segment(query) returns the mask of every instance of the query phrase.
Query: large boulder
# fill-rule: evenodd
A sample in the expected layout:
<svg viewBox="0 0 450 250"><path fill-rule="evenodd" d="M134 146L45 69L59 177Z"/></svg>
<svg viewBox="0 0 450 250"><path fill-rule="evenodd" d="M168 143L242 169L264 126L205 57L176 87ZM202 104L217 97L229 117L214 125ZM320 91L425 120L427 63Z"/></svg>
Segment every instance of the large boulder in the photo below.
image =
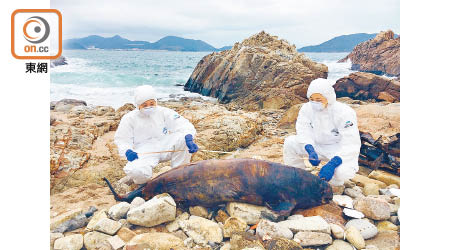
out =
<svg viewBox="0 0 450 250"><path fill-rule="evenodd" d="M220 103L233 103L235 107L240 107L250 110L256 110L262 108L273 108L277 109L289 107L294 104L306 101L306 93L310 82L317 78L327 78L328 70L326 65L314 62L304 55L297 52L295 46L282 39L268 34L263 31L241 42L234 45L232 49L210 54L200 60L184 87L188 91L200 93L206 96L217 97Z"/></svg>
<svg viewBox="0 0 450 250"><path fill-rule="evenodd" d="M333 87L334 87L337 97L349 97L353 99L361 100L365 100L372 99L379 101L396 102L400 102L400 82L396 80L390 79L370 73L362 72L356 72L349 75L339 79Z"/></svg>
<svg viewBox="0 0 450 250"><path fill-rule="evenodd" d="M340 62L344 62L350 59L352 63L352 70L364 71L379 74L384 74L400 77L400 37L394 38L394 33L390 30L387 31L381 32L374 38L368 41L358 44L349 55L339 61Z"/></svg>

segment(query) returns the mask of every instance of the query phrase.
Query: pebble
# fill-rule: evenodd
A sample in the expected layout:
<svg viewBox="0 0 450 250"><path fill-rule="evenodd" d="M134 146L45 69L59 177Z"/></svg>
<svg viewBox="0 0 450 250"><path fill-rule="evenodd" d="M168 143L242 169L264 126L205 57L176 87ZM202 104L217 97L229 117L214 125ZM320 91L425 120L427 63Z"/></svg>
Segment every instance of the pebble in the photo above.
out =
<svg viewBox="0 0 450 250"><path fill-rule="evenodd" d="M176 250L180 249L185 249L183 242L180 238L168 233L156 232L152 232L150 233L146 233L140 234L136 236L125 245L124 249L137 249L141 250L154 249L168 249L166 250L172 249Z"/></svg>
<svg viewBox="0 0 450 250"><path fill-rule="evenodd" d="M229 237L235 232L243 232L246 230L247 226L246 222L241 219L237 217L229 217L225 222L223 226L223 233L224 237Z"/></svg>
<svg viewBox="0 0 450 250"><path fill-rule="evenodd" d="M167 224L166 227L169 232L174 232L180 229L179 221L190 219L189 218L190 215L186 212L185 212L177 216L175 220Z"/></svg>
<svg viewBox="0 0 450 250"><path fill-rule="evenodd" d="M378 231L377 227L366 219L353 219L349 221L348 221L345 226L346 229L352 226L359 230L361 234L364 239L369 239L374 237L377 235Z"/></svg>
<svg viewBox="0 0 450 250"><path fill-rule="evenodd" d="M256 235L263 239L267 239L282 238L291 239L293 238L293 234L291 230L287 227L264 219L259 222L257 227L256 230Z"/></svg>
<svg viewBox="0 0 450 250"><path fill-rule="evenodd" d="M56 250L78 250L82 248L83 246L83 236L80 234L75 234L73 235L67 236L59 238L55 240L53 248Z"/></svg>
<svg viewBox="0 0 450 250"><path fill-rule="evenodd" d="M208 217L208 211L205 207L199 206L192 206L194 207L189 207L189 212L192 216L193 215L201 217L206 218Z"/></svg>
<svg viewBox="0 0 450 250"><path fill-rule="evenodd" d="M50 233L50 245L51 249L53 249L54 243L57 239L64 237L65 236L61 233Z"/></svg>
<svg viewBox="0 0 450 250"><path fill-rule="evenodd" d="M349 217L359 219L364 218L364 214L362 212L352 209L344 208L343 211L344 214Z"/></svg>
<svg viewBox="0 0 450 250"><path fill-rule="evenodd" d="M147 227L151 227L175 220L176 210L176 204L172 197L168 193L163 193L155 196L151 199L143 204L135 208L129 210L127 214L127 221L132 224Z"/></svg>
<svg viewBox="0 0 450 250"><path fill-rule="evenodd" d="M344 194L347 195L352 198L357 198L363 196L364 196L364 195L359 187L354 187L356 188L347 188L344 190Z"/></svg>
<svg viewBox="0 0 450 250"><path fill-rule="evenodd" d="M344 230L341 226L334 224L330 224L331 232L334 238L339 239L343 239L344 237Z"/></svg>
<svg viewBox="0 0 450 250"><path fill-rule="evenodd" d="M126 202L121 202L111 207L108 211L108 215L111 219L116 220L116 221L126 217L127 212L130 210L130 204Z"/></svg>
<svg viewBox="0 0 450 250"><path fill-rule="evenodd" d="M296 233L294 237L294 241L299 242L302 247L311 246L318 246L332 243L332 239L330 235L326 233L318 232L301 231L297 233Z"/></svg>
<svg viewBox="0 0 450 250"><path fill-rule="evenodd" d="M110 235L114 235L122 226L122 224L114 220L112 220L108 218L103 218L95 225L93 229L96 231L102 232Z"/></svg>
<svg viewBox="0 0 450 250"><path fill-rule="evenodd" d="M221 222L223 225L225 222L229 217L229 216L226 212L221 209L219 210L218 211L216 217L215 215L215 219L217 222Z"/></svg>
<svg viewBox="0 0 450 250"><path fill-rule="evenodd" d="M313 216L309 217L305 217L300 219L293 220L289 220L278 222L278 224L289 229L293 232L296 233L300 231L307 231L320 232L330 234L331 232L330 226L322 217L318 216Z"/></svg>
<svg viewBox="0 0 450 250"><path fill-rule="evenodd" d="M365 246L365 242L363 237L358 229L353 226L351 226L345 230L345 238L354 246L358 249L363 249Z"/></svg>
<svg viewBox="0 0 450 250"><path fill-rule="evenodd" d="M106 209L102 209L102 210L96 212L92 217L86 227L87 230L93 230L94 226L102 219L107 217Z"/></svg>
<svg viewBox="0 0 450 250"><path fill-rule="evenodd" d="M389 203L382 199L370 197L360 197L355 200L354 205L355 209L361 212L367 217L376 220L384 220L389 219L391 210L389 204Z"/></svg>
<svg viewBox="0 0 450 250"><path fill-rule="evenodd" d="M130 209L135 208L145 203L145 200L144 199L140 197L135 197L137 198L134 198L130 204Z"/></svg>
<svg viewBox="0 0 450 250"><path fill-rule="evenodd" d="M112 237L107 239L107 241L111 246L114 250L117 250L121 248L125 245L125 242L117 235L116 235Z"/></svg>
<svg viewBox="0 0 450 250"><path fill-rule="evenodd" d="M333 195L333 201L339 205L339 206L344 207L350 208L353 209L353 200L350 196L344 195Z"/></svg>
<svg viewBox="0 0 450 250"><path fill-rule="evenodd" d="M326 250L352 250L354 249L352 245L342 240L334 240L332 244L325 249Z"/></svg>
<svg viewBox="0 0 450 250"><path fill-rule="evenodd" d="M183 230L189 237L193 238L197 245L198 244L204 246L210 241L213 242L218 243L222 242L223 238L223 233L221 228L219 224L205 218L192 215L188 220L183 220L178 223Z"/></svg>
<svg viewBox="0 0 450 250"><path fill-rule="evenodd" d="M379 195L379 189L380 191L379 185L372 183L368 183L364 186L363 190L363 194L367 196L370 195Z"/></svg>
<svg viewBox="0 0 450 250"><path fill-rule="evenodd" d="M380 221L377 225L377 227L378 231L382 232L383 231L387 231L389 230L394 231L398 231L398 226L389 221Z"/></svg>
<svg viewBox="0 0 450 250"><path fill-rule="evenodd" d="M124 242L129 242L132 238L136 236L137 234L133 232L133 231L128 228L124 227L123 227L121 228L120 228L116 235L120 237Z"/></svg>
<svg viewBox="0 0 450 250"><path fill-rule="evenodd" d="M111 238L112 236L102 233L94 231L95 232L90 232L84 235L84 245L87 250L96 250L103 246L107 239Z"/></svg>

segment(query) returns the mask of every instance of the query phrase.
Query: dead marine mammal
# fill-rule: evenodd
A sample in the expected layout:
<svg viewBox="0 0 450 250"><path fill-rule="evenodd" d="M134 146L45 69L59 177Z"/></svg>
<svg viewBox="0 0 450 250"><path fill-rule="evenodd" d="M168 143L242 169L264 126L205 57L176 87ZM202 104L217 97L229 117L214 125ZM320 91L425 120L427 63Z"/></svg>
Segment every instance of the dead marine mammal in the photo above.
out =
<svg viewBox="0 0 450 250"><path fill-rule="evenodd" d="M302 169L267 161L252 159L231 159L227 160L205 160L177 167L162 174L149 181L136 190L122 196L116 193L109 182L105 179L116 200L130 202L138 196L147 200L158 194L167 193L171 195L176 202L186 206L201 205L207 207L211 207L221 204L234 201L266 206L281 215L288 215L295 208L308 208L327 203L333 198L331 186L325 181Z"/></svg>

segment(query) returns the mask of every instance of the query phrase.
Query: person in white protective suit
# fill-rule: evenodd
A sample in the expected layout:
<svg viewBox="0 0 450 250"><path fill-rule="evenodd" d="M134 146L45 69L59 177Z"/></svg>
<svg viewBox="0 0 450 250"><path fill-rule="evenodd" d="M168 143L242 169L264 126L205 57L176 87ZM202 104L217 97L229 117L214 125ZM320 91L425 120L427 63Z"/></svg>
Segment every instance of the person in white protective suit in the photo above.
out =
<svg viewBox="0 0 450 250"><path fill-rule="evenodd" d="M318 176L335 186L343 185L345 181L354 177L359 168L358 164L358 160L361 144L355 111L348 105L336 101L336 95L334 90L332 81L320 78L312 81L308 89L307 94L309 102L304 104L300 109L296 123L296 130L297 134L287 137L284 142L283 155L284 163L291 166L305 168L304 158L308 158L310 162L313 166L318 166L321 160L329 161L321 168Z"/></svg>
<svg viewBox="0 0 450 250"><path fill-rule="evenodd" d="M163 107L157 105L157 101L154 89L148 85L144 85L136 88L135 93L135 103L137 108L123 116L114 137L120 155L125 157L129 161L123 169L127 176L131 178L136 184L142 184L151 179L153 167L160 162L171 160L171 167L173 168L190 162L191 154L198 150L198 146L194 143L193 139L196 133L194 126L186 119L173 110ZM178 152L171 152L151 154L143 154L149 152L159 152L161 151L180 151Z"/></svg>

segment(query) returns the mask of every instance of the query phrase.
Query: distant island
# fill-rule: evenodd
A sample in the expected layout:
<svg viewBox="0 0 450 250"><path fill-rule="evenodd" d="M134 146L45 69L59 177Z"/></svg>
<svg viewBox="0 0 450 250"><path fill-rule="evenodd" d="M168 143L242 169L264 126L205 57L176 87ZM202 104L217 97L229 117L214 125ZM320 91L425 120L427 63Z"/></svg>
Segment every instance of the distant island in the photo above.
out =
<svg viewBox="0 0 450 250"><path fill-rule="evenodd" d="M87 37L81 38L68 39L63 41L63 49L82 49L80 50L94 49L129 50L157 50L180 51L219 51L228 49L232 46L225 46L221 48L216 48L205 42L200 40L189 39L173 36L167 36L154 43L143 41L132 41L118 35L111 37L104 37L96 35L92 35Z"/></svg>
<svg viewBox="0 0 450 250"><path fill-rule="evenodd" d="M300 52L351 52L356 45L374 38L378 33L369 34L365 33L356 33L358 34L343 35L333 38L325 42L318 45L310 46L305 46L297 50ZM395 35L396 38L399 35Z"/></svg>

